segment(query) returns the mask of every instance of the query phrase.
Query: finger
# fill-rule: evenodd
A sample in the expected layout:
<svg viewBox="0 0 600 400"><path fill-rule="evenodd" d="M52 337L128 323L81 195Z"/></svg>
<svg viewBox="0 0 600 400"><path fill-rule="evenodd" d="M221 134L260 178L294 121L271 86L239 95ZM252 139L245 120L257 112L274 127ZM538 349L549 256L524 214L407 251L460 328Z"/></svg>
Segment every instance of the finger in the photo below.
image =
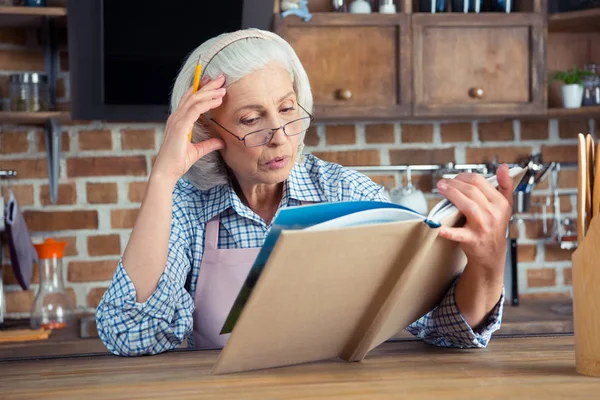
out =
<svg viewBox="0 0 600 400"><path fill-rule="evenodd" d="M498 190L508 201L512 208L513 202L514 179L511 176L510 178L508 165L502 164L497 170L496 172L498 184Z"/></svg>
<svg viewBox="0 0 600 400"><path fill-rule="evenodd" d="M439 228L439 236L449 240L461 243L470 243L473 239L473 233L468 229L463 227L459 227L459 228L443 226Z"/></svg>
<svg viewBox="0 0 600 400"><path fill-rule="evenodd" d="M491 204L487 197L483 193L478 186L456 179L440 181L438 186L443 186L445 183L446 187L453 187L457 189L480 206L482 208L486 209L490 208Z"/></svg>
<svg viewBox="0 0 600 400"><path fill-rule="evenodd" d="M205 79L208 78L205 82L201 82L201 87L199 88L204 89L211 90L220 88L224 85L225 81L225 75L221 74L218 76L213 80L211 80L209 76L205 77Z"/></svg>
<svg viewBox="0 0 600 400"><path fill-rule="evenodd" d="M498 204L503 198L502 194L485 178L481 174L468 173L464 173L458 175L455 180L467 183L476 186L481 192L490 202L494 204Z"/></svg>
<svg viewBox="0 0 600 400"><path fill-rule="evenodd" d="M199 91L190 96L186 103L181 106L180 110L181 114L187 115L190 112L191 108L203 103L207 103L213 100L218 99L222 100L223 96L227 93L225 88L218 89L207 91ZM207 111L210 109L206 109L202 113Z"/></svg>
<svg viewBox="0 0 600 400"><path fill-rule="evenodd" d="M223 99L222 97L218 97L205 101L199 102L191 106L180 118L178 124L177 132L181 132L182 135L188 135L190 130L192 129L195 122L199 119L200 115L212 109L216 108L222 104Z"/></svg>
<svg viewBox="0 0 600 400"><path fill-rule="evenodd" d="M438 184L438 191L455 205L460 212L467 218L467 222L475 223L479 225L484 224L483 216L482 214L480 205L459 190L456 186L456 184L450 186L449 181L445 183L443 181ZM486 198L485 202L489 204Z"/></svg>
<svg viewBox="0 0 600 400"><path fill-rule="evenodd" d="M217 150L225 148L225 144L222 139L216 138L211 138L201 142L191 144L196 152L196 157L194 162L205 156L205 155Z"/></svg>

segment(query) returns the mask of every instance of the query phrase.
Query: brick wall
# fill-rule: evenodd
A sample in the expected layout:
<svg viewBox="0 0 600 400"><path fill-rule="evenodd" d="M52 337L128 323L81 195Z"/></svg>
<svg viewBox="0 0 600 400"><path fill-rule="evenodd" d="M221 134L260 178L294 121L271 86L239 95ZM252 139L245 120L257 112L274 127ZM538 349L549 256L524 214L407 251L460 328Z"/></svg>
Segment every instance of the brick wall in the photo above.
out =
<svg viewBox="0 0 600 400"><path fill-rule="evenodd" d="M2 126L0 136L0 169L12 168L18 170L18 178L12 181L12 188L26 216L27 223L35 242L50 236L68 242L64 261L66 282L70 293L78 307L90 311L96 306L114 271L119 256L124 250L141 201L152 162L161 142L163 126L159 124L108 124L99 122L64 125L58 205L50 205L47 177L47 166L43 135L37 126ZM387 165L411 163L484 162L496 156L499 161L514 161L533 152L542 151L545 161L576 161L575 133L594 129L600 122L591 120L522 122L509 120L504 122L418 123L359 123L355 125L315 125L306 136L306 150L322 158L346 165ZM542 237L539 211L525 216L523 223L515 224L513 231L520 236L520 289L526 296L569 295L570 281L570 253L560 250L551 239ZM14 71L42 71L43 64L37 31L17 29L2 29L0 33L0 98L7 98L7 75ZM20 291L9 265L9 260L5 260L4 275L9 316L17 317L26 316L37 288L38 275L36 270L31 291ZM571 169L560 174L561 210L574 216L575 196L571 195L576 184L575 172ZM68 62L63 54L59 84L59 102L64 105L69 103ZM430 174L415 175L414 183L426 192L431 205L439 199L431 191L433 183ZM389 188L399 184L403 177L392 174L379 174L372 177ZM548 193L546 184L536 190L536 199L543 200Z"/></svg>

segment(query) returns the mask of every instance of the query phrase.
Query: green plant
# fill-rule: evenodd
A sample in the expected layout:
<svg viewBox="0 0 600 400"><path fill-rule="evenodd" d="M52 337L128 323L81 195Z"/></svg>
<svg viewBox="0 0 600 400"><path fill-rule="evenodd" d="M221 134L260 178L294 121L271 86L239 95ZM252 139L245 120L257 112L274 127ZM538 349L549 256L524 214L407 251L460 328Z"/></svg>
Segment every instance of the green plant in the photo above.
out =
<svg viewBox="0 0 600 400"><path fill-rule="evenodd" d="M580 84L584 77L593 75L592 71L585 71L578 68L574 65L572 68L566 71L558 71L554 73L551 77L551 81L562 81L565 85L572 84Z"/></svg>

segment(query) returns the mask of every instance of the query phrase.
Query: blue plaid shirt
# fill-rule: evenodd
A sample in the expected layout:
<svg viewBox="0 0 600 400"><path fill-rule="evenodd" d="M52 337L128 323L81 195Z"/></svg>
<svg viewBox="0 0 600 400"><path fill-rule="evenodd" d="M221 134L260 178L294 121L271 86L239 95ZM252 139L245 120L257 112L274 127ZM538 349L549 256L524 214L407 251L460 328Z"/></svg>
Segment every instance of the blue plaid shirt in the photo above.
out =
<svg viewBox="0 0 600 400"><path fill-rule="evenodd" d="M220 214L219 248L252 248L261 246L271 226L243 203L230 185L218 186L206 191L200 191L187 180L181 178L173 193L173 211L167 264L155 291L145 303L137 303L134 286L120 261L110 285L96 311L97 326L100 337L110 351L116 354L129 356L147 354L154 354L176 348L186 339L191 347L193 338L192 333L195 289L203 254L206 223L216 215ZM336 164L322 161L311 155L305 155L303 162L295 165L284 185L283 195L279 207L294 206L303 202L329 202L363 200L389 201L384 189L365 176ZM432 344L447 347L485 347L494 331L499 329L503 307L502 297L491 313L484 327L476 332L466 322L456 306L454 293L456 281L437 307L407 328L410 333Z"/></svg>

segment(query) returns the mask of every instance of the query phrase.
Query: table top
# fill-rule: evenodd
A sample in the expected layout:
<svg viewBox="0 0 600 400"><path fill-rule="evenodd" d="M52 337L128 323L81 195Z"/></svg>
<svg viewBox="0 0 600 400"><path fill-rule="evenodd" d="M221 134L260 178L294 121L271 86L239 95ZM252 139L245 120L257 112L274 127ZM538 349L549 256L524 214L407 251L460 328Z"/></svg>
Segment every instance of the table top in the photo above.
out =
<svg viewBox="0 0 600 400"><path fill-rule="evenodd" d="M486 349L447 349L431 346L417 340L403 340L385 343L371 352L362 363L349 363L338 359L266 370L223 375L211 375L211 370L218 356L218 351L177 351L154 356L125 358L107 355L64 357L52 359L0 362L0 385L3 399L102 398L130 398L159 399L198 398L221 399L237 398L286 399L373 399L377 398L444 399L591 399L600 392L600 379L581 376L575 372L574 339L572 335L551 335L553 336L495 337Z"/></svg>

